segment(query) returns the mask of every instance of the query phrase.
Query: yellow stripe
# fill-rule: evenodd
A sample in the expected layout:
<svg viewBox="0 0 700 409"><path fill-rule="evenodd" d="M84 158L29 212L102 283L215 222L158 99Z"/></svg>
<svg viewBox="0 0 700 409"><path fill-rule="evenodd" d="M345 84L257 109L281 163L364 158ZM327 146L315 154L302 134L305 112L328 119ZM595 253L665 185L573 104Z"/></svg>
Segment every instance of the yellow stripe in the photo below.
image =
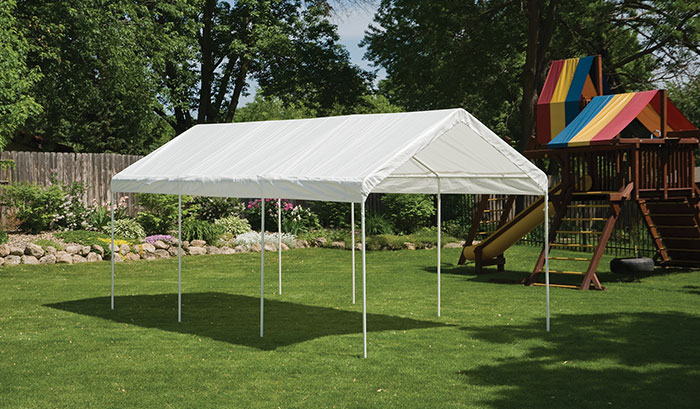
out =
<svg viewBox="0 0 700 409"><path fill-rule="evenodd" d="M574 76L579 60L578 58L564 60L565 61L561 72L550 103L564 102L565 100L574 77Z"/></svg>
<svg viewBox="0 0 700 409"><path fill-rule="evenodd" d="M562 102L558 103L549 103L550 115L550 134L553 140L566 126L565 103Z"/></svg>
<svg viewBox="0 0 700 409"><path fill-rule="evenodd" d="M627 93L625 94L615 95L597 115L580 131L567 143L569 147L590 145L591 140L606 126L615 118L630 101L634 97L635 93Z"/></svg>

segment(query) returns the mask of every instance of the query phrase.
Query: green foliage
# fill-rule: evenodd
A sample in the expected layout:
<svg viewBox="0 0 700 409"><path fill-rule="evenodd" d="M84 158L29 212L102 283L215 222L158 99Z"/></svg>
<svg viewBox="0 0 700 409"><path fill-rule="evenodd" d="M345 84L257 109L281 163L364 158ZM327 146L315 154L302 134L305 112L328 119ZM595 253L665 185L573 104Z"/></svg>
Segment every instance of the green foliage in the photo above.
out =
<svg viewBox="0 0 700 409"><path fill-rule="evenodd" d="M276 120L309 118L317 116L315 110L295 101L288 102L283 102L280 98L272 96L265 96L260 92L256 94L255 99L236 111L235 122L246 122Z"/></svg>
<svg viewBox="0 0 700 409"><path fill-rule="evenodd" d="M41 111L41 107L29 91L36 81L41 78L37 70L30 67L27 63L28 44L24 36L19 30L21 26L16 17L16 0L0 0L0 52L0 151L4 148L14 135L15 131L24 124L27 119Z"/></svg>
<svg viewBox="0 0 700 409"><path fill-rule="evenodd" d="M19 228L23 231L30 233L37 233L52 228L61 209L64 203L64 193L60 186L54 184L46 187L27 183L14 183L3 188L2 193L2 199L3 203L16 209L16 217L20 221Z"/></svg>
<svg viewBox="0 0 700 409"><path fill-rule="evenodd" d="M137 202L144 211L138 212L137 216L137 220L144 229L147 235L164 234L171 232L177 228L178 205L178 195L172 195L152 194L146 193L141 193L137 195ZM192 197L186 195L181 197L182 203L182 216L183 220L189 217L195 217L198 211L199 206L195 204Z"/></svg>
<svg viewBox="0 0 700 409"><path fill-rule="evenodd" d="M201 219L213 222L219 219L240 214L244 206L236 198L211 197L197 196L192 199L192 203L187 205L192 209L196 209L196 216ZM190 210L188 214L192 215L194 211Z"/></svg>
<svg viewBox="0 0 700 409"><path fill-rule="evenodd" d="M94 244L98 244L104 248L111 242L111 236L107 234L93 231L79 230L75 230L73 231L64 231L55 233L55 236L67 243L76 243L89 246ZM125 239L115 235L115 239ZM130 242L135 242L131 239Z"/></svg>
<svg viewBox="0 0 700 409"><path fill-rule="evenodd" d="M294 206L290 201L282 200L282 231L297 236L306 231L316 229L320 227L318 216L311 210L300 205ZM259 198L248 202L242 214L248 221L253 228L259 229L261 221L261 202ZM266 230L275 230L277 225L277 200L273 199L266 199Z"/></svg>
<svg viewBox="0 0 700 409"><path fill-rule="evenodd" d="M251 231L251 227L246 219L242 219L237 216L229 216L224 218L218 219L213 223L221 228L222 233L230 234L234 237L241 234Z"/></svg>
<svg viewBox="0 0 700 409"><path fill-rule="evenodd" d="M387 194L381 199L387 209L387 216L391 221L393 226L399 231L405 233L410 233L421 227L428 226L432 217L435 213L435 208L432 195L420 194Z"/></svg>
<svg viewBox="0 0 700 409"><path fill-rule="evenodd" d="M4 229L0 229L0 244L2 244L7 243L9 239L9 235L7 233Z"/></svg>
<svg viewBox="0 0 700 409"><path fill-rule="evenodd" d="M33 243L40 246L45 250L50 246L55 248L55 249L59 250L63 249L63 246L58 242L52 240L46 239L38 239L33 242Z"/></svg>
<svg viewBox="0 0 700 409"><path fill-rule="evenodd" d="M194 219L188 219L182 223L182 239L187 241L198 240L203 240L210 244L216 243L223 233L223 227L221 226L207 221Z"/></svg>
<svg viewBox="0 0 700 409"><path fill-rule="evenodd" d="M392 223L385 215L373 211L369 211L366 216L365 223L366 234L370 235L393 234L394 232L394 227Z"/></svg>
<svg viewBox="0 0 700 409"><path fill-rule="evenodd" d="M128 239L141 239L146 237L146 233L144 229L137 221L133 219L126 218L124 219L116 220L114 223L114 232L115 236L116 236ZM111 225L105 227L105 233L111 233Z"/></svg>
<svg viewBox="0 0 700 409"><path fill-rule="evenodd" d="M351 219L350 218L350 211L351 207L349 203L337 202L330 202L321 201L317 202L313 202L311 208L318 216L320 225L327 228L337 228L344 229L349 228Z"/></svg>

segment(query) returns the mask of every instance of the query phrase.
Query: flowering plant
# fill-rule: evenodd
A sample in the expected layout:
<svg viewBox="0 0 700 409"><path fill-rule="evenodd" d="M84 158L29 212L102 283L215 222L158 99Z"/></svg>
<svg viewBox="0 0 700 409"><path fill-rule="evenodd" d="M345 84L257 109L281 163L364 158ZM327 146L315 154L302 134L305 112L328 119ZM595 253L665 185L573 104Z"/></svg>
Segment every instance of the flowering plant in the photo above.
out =
<svg viewBox="0 0 700 409"><path fill-rule="evenodd" d="M228 245L239 246L237 245L248 246L255 244L259 244L261 241L261 232L251 231L236 236L232 243L225 243ZM295 247L296 239L295 235L288 233L282 233L282 238L281 236L282 243L286 244L289 248ZM279 238L278 232L272 233L266 232L265 237L265 243L270 244L277 245Z"/></svg>
<svg viewBox="0 0 700 409"><path fill-rule="evenodd" d="M174 237L170 235L166 234L156 234L158 235L153 235L145 237L142 241L148 243L153 244L157 241L162 241L166 243L171 243L174 241Z"/></svg>
<svg viewBox="0 0 700 409"><path fill-rule="evenodd" d="M296 234L310 230L319 227L318 216L309 209L302 206L301 204L295 205L290 201L283 199L281 203L282 227L283 232L287 232ZM257 199L248 202L243 213L253 227L260 226L261 218L261 200ZM269 198L265 200L266 221L271 226L277 225L278 200Z"/></svg>

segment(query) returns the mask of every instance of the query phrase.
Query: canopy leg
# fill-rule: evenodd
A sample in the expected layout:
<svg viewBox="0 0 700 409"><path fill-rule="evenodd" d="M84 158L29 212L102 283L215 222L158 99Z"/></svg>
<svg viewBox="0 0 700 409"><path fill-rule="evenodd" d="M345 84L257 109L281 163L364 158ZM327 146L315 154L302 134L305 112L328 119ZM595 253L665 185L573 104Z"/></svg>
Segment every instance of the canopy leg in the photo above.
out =
<svg viewBox="0 0 700 409"><path fill-rule="evenodd" d="M355 267L355 229L354 206L354 202L351 202L351 238L352 270L352 304L354 305L356 302L356 276L355 272L356 268Z"/></svg>
<svg viewBox="0 0 700 409"><path fill-rule="evenodd" d="M367 338L366 293L366 248L365 241L366 243L365 230L365 202L364 197L361 203L361 227L362 249L362 280L363 302L363 311L362 315L363 325L363 352L364 358L367 358Z"/></svg>
<svg viewBox="0 0 700 409"><path fill-rule="evenodd" d="M182 240L181 233L181 195L178 195L178 322L181 323L181 247L182 249L181 240Z"/></svg>
<svg viewBox="0 0 700 409"><path fill-rule="evenodd" d="M440 184L440 180L438 177L437 209L437 316L440 317L441 315L441 201Z"/></svg>
<svg viewBox="0 0 700 409"><path fill-rule="evenodd" d="M111 304L111 309L114 310L114 283L115 261L115 257L114 232L114 206L113 201L114 197L114 193L110 191L110 200L111 222L111 258L111 294L110 298Z"/></svg>
<svg viewBox="0 0 700 409"><path fill-rule="evenodd" d="M545 192L544 210L545 214L544 227L545 255L545 270L546 304L546 331L549 332L550 330L550 288L549 265L549 203L548 191Z"/></svg>
<svg viewBox="0 0 700 409"><path fill-rule="evenodd" d="M264 311L264 265L265 243L264 239L265 233L265 198L262 198L261 201L261 271L260 294L260 337L263 337Z"/></svg>
<svg viewBox="0 0 700 409"><path fill-rule="evenodd" d="M281 198L278 198L278 257L278 266L279 270L278 274L279 278L279 294L282 295L282 246L281 248L282 241L281 206Z"/></svg>

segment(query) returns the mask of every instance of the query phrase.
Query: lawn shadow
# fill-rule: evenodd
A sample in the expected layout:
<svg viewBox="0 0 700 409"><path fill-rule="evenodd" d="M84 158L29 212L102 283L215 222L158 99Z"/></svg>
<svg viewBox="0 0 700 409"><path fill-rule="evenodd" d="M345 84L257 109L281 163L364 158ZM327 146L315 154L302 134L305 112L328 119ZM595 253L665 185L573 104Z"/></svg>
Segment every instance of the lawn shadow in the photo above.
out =
<svg viewBox="0 0 700 409"><path fill-rule="evenodd" d="M177 323L177 294L132 295L115 297L115 310L110 310L110 297L100 297L46 304L47 307L113 321L174 332L191 334L210 338L219 341L267 350L303 342L324 336L362 333L362 313L325 307L313 306L271 299L265 299L265 338L259 336L260 298L217 292L183 293L182 300L182 323ZM425 321L386 315L367 313L367 331L372 332L391 330L404 330L450 326L439 322Z"/></svg>
<svg viewBox="0 0 700 409"><path fill-rule="evenodd" d="M518 357L504 352L487 364L458 371L458 377L469 384L500 388L495 397L482 402L487 406L496 408L589 407L696 407L700 394L697 387L700 383L700 317L678 312L557 315L553 317L551 333L546 333L541 319L520 326L504 325L481 327L464 327L469 336L489 344L509 347L516 343L524 343L526 352Z"/></svg>

